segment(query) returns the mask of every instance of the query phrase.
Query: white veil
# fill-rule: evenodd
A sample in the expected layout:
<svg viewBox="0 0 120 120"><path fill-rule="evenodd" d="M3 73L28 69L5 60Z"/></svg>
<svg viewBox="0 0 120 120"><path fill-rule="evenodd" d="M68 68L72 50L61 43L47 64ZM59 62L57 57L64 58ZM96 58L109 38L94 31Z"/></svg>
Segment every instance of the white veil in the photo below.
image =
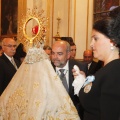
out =
<svg viewBox="0 0 120 120"><path fill-rule="evenodd" d="M47 55L42 48L32 47L28 52L24 62L22 64L12 79L10 83L3 93L0 98L0 120L80 120L77 111L63 85L61 81L55 72L49 60Z"/></svg>

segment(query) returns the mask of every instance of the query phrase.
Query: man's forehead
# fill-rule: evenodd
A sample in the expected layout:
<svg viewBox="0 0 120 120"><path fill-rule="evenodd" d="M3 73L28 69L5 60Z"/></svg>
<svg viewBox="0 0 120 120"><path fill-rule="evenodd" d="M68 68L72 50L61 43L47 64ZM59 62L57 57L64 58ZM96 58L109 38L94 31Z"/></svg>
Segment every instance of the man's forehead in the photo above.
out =
<svg viewBox="0 0 120 120"><path fill-rule="evenodd" d="M7 39L9 38L7 38L2 41L5 43L16 43L15 40L14 40L11 38Z"/></svg>
<svg viewBox="0 0 120 120"><path fill-rule="evenodd" d="M66 47L62 46L54 46L53 45L52 50L58 51L62 51L66 50Z"/></svg>
<svg viewBox="0 0 120 120"><path fill-rule="evenodd" d="M87 55L92 56L92 52L86 51L88 52L84 52L84 55L86 55L89 56Z"/></svg>
<svg viewBox="0 0 120 120"><path fill-rule="evenodd" d="M64 53L64 51L56 50L52 50L52 52L57 53Z"/></svg>
<svg viewBox="0 0 120 120"><path fill-rule="evenodd" d="M67 52L63 50L52 50L53 53L58 54L66 54Z"/></svg>
<svg viewBox="0 0 120 120"><path fill-rule="evenodd" d="M92 54L84 54L84 56L92 56Z"/></svg>

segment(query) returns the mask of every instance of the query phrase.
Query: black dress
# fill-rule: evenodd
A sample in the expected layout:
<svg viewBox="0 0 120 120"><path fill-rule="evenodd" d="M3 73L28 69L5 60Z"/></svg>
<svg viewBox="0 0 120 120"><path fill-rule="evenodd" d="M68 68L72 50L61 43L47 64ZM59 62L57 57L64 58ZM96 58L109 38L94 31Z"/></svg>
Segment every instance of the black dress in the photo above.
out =
<svg viewBox="0 0 120 120"><path fill-rule="evenodd" d="M116 59L118 60L114 60L106 65L95 73L95 81L92 83L90 83L91 89L87 91L85 91L85 88L87 87L82 88L79 94L79 98L82 106L84 109L84 111L83 120L119 120L120 114L120 59Z"/></svg>

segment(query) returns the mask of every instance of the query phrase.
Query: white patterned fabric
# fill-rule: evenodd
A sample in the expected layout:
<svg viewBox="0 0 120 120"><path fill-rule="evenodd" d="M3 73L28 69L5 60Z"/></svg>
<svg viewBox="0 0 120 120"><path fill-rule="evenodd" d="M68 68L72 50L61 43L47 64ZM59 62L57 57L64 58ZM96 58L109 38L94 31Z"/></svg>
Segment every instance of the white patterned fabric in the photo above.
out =
<svg viewBox="0 0 120 120"><path fill-rule="evenodd" d="M44 51L40 48L33 48L29 50L25 60L20 67L16 73L8 86L3 93L0 98L0 120L80 120L77 111L72 102L61 81L55 72L53 68Z"/></svg>

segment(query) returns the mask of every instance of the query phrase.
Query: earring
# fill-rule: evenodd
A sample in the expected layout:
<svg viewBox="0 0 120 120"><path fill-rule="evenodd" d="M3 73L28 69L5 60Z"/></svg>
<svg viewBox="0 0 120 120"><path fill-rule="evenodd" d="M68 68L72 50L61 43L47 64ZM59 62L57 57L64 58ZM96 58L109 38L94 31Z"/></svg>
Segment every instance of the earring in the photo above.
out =
<svg viewBox="0 0 120 120"><path fill-rule="evenodd" d="M114 50L114 46L111 42L111 44L110 47L111 45L110 49L113 50Z"/></svg>

